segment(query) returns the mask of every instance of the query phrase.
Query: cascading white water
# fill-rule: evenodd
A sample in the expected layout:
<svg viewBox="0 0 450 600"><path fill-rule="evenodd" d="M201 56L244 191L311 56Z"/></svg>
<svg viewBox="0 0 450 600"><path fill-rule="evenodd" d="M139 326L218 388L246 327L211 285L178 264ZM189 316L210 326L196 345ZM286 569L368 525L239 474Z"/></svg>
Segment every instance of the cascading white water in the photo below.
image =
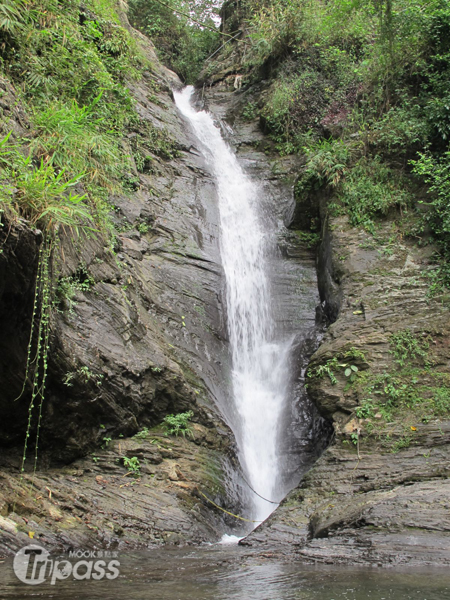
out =
<svg viewBox="0 0 450 600"><path fill-rule="evenodd" d="M279 434L279 420L286 400L288 384L287 362L291 345L289 340L277 341L272 312L268 270L269 236L261 216L261 188L244 173L233 152L223 139L210 114L196 111L191 104L192 86L175 95L177 106L191 124L201 144L201 148L217 182L221 231L221 255L226 281L228 326L232 359L232 381L235 406L235 422L230 424L234 431L239 451L241 464L248 482L257 494L252 494L252 513L255 520L262 521L272 512L287 490L281 489L278 477L280 457L277 452L277 438Z"/></svg>

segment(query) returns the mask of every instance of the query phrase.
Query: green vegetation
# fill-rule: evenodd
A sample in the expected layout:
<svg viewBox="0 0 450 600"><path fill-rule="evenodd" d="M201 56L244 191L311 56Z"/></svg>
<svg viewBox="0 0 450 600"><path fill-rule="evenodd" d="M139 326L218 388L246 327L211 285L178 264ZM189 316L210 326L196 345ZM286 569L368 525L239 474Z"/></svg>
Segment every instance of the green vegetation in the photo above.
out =
<svg viewBox="0 0 450 600"><path fill-rule="evenodd" d="M450 418L450 374L438 368L439 361L438 346L430 333L421 331L415 332L407 328L396 332L390 336L390 350L393 360L384 366L383 370L376 364L368 364L363 353L355 348L342 351L322 364L310 367L306 376L312 380L327 377L333 386L340 386L345 396L359 402L354 410L356 417L360 420L358 426L359 432L350 434L349 440L354 443L371 446L375 440L391 451L396 452L413 444L420 424L425 424L433 420L446 419Z"/></svg>
<svg viewBox="0 0 450 600"><path fill-rule="evenodd" d="M100 386L103 381L103 375L97 375L90 370L88 366L82 366L77 370L77 374L81 379L85 383L92 382L96 384L94 385Z"/></svg>
<svg viewBox="0 0 450 600"><path fill-rule="evenodd" d="M27 0L23 0L22 22L10 32L2 31L2 63L6 74L16 83L23 84L25 95L36 106L41 102L41 108L48 105L48 100L76 101L79 106L91 106L103 91L102 96L97 103L96 116L104 119L117 130L131 119L133 111L130 95L123 83L128 76L137 77L142 60L135 44L128 32L120 26L114 2L91 0L83 4L74 0Z"/></svg>
<svg viewBox="0 0 450 600"><path fill-rule="evenodd" d="M144 428L133 436L133 438L141 440L145 440L148 438L149 434L149 429L146 427L144 427Z"/></svg>
<svg viewBox="0 0 450 600"><path fill-rule="evenodd" d="M130 0L130 19L133 25L151 38L156 46L160 59L179 75L186 83L191 84L195 82L206 58L217 48L220 36L219 31L213 19L217 15L219 2L215 0L204 0L193 2L189 2L185 0L168 0L164 2L160 0Z"/></svg>
<svg viewBox="0 0 450 600"><path fill-rule="evenodd" d="M127 80L138 78L142 69L150 67L141 56L134 41L126 30L121 27L112 0L100 2L96 0L81 4L75 0L26 0L11 6L11 16L17 6L21 15L16 21L0 22L0 74L22 90L21 102L27 110L31 123L31 134L25 139L17 139L7 131L0 145L0 165L2 172L0 183L0 198L6 218L21 217L52 233L62 224L78 232L80 225L85 230L99 229L107 234L111 231L108 215L107 197L109 192L119 189L129 161L120 144L125 129L138 121L127 86Z"/></svg>
<svg viewBox="0 0 450 600"><path fill-rule="evenodd" d="M192 411L188 411L184 413L180 413L176 415L171 414L166 416L163 421L163 425L167 433L171 435L179 436L180 434L184 437L187 435L193 438L193 433L191 428L189 426L189 420L193 417L194 413Z"/></svg>
<svg viewBox="0 0 450 600"><path fill-rule="evenodd" d="M424 335L422 338L418 338L411 330L407 329L408 330L403 330L391 335L390 340L393 355L400 366L404 366L406 361L421 358L426 366L429 347L429 336Z"/></svg>
<svg viewBox="0 0 450 600"><path fill-rule="evenodd" d="M450 287L450 167L450 150L440 155L427 149L426 153L419 153L419 159L411 161L413 172L422 177L429 186L430 202L421 201L425 206L426 211L423 216L423 220L434 234L439 244L441 256L443 261L439 269L432 274L432 285L431 292L435 293L441 291L443 287ZM450 112L450 100L446 111Z"/></svg>
<svg viewBox="0 0 450 600"><path fill-rule="evenodd" d="M326 188L332 191L331 210L338 214L347 214L352 225L376 235L378 222L388 216L397 220L402 233L422 242L433 241L438 249L437 262L439 266L432 276L432 292L437 293L450 284L450 148L450 4L445 0L260 0L255 2L247 0L242 6L246 16L246 33L243 66L248 81L260 78L262 72L270 75L271 85L257 105L246 105L243 118L261 117L280 154L298 153L306 155L306 164L295 191L298 198L314 190Z"/></svg>
<svg viewBox="0 0 450 600"><path fill-rule="evenodd" d="M131 458L124 456L123 458L122 456L123 463L126 469L128 469L129 473L133 474L135 476L139 476L140 472L141 465L139 459L135 456L131 457Z"/></svg>
<svg viewBox="0 0 450 600"><path fill-rule="evenodd" d="M296 233L302 242L304 242L309 249L316 248L318 245L320 241L320 234L312 232L308 232L299 230L300 231L296 231Z"/></svg>
<svg viewBox="0 0 450 600"><path fill-rule="evenodd" d="M361 385L364 398L356 411L358 418L369 418L378 413L385 422L390 422L401 413L411 413L415 419L426 423L433 418L449 416L450 412L450 377L447 373L434 372L426 368L402 369L394 374L387 372L372 376Z"/></svg>
<svg viewBox="0 0 450 600"><path fill-rule="evenodd" d="M59 278L56 288L54 292L55 300L54 304L57 309L61 311L66 309L72 314L76 302L75 297L77 291L86 293L92 289L95 283L85 264L81 264L72 275Z"/></svg>
<svg viewBox="0 0 450 600"><path fill-rule="evenodd" d="M422 332L414 333L410 330L401 330L390 337L391 350L395 363L392 369L377 373L366 371L355 383L355 390L362 399L355 412L357 417L364 420L363 427L369 435L382 439L384 444L396 451L409 446L414 440L412 433L417 432L417 423L427 423L431 420L450 417L450 375L433 367L434 360L430 352L431 335ZM402 422L404 433L398 441L393 441L389 432L389 424Z"/></svg>
<svg viewBox="0 0 450 600"><path fill-rule="evenodd" d="M257 105L258 104L249 102L244 108L242 112L242 118L246 121L251 121L256 118L258 114L257 109Z"/></svg>
<svg viewBox="0 0 450 600"><path fill-rule="evenodd" d="M44 163L42 158L37 165L33 163L31 153L25 157L17 144L9 144L10 133L0 143L0 165L4 179L0 186L0 198L6 218L15 220L21 217L29 221L31 225L36 225L52 233L57 225L67 225L78 230L78 226L89 222L90 215L85 202L86 195L74 194L72 190L81 180L82 175L71 177L66 175L66 168L57 170L52 163Z"/></svg>
<svg viewBox="0 0 450 600"><path fill-rule="evenodd" d="M338 382L336 375L343 374L347 382L352 382L359 376L359 368L354 362L358 362L360 366L366 362L365 354L352 346L350 349L339 353L335 356L325 362L325 363L308 369L307 374L307 378L316 378L320 379L327 375L330 380L332 385L336 385Z"/></svg>
<svg viewBox="0 0 450 600"><path fill-rule="evenodd" d="M73 386L73 382L78 378L82 382L86 384L92 382L98 387L100 387L103 381L103 375L97 375L90 371L89 367L83 365L74 372L67 372L63 379L63 384L68 387ZM101 429L105 427L101 425Z"/></svg>

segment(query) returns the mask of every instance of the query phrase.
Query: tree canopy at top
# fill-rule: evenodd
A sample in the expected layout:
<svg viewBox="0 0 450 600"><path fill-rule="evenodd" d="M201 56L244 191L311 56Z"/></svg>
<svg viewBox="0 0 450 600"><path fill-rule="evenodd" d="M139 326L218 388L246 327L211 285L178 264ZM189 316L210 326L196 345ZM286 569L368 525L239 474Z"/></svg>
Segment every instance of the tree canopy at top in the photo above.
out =
<svg viewBox="0 0 450 600"><path fill-rule="evenodd" d="M221 0L130 0L130 19L133 25L152 39L160 55L161 60L180 75L186 83L193 83L198 75L207 56L212 53L217 46L219 35L218 25Z"/></svg>

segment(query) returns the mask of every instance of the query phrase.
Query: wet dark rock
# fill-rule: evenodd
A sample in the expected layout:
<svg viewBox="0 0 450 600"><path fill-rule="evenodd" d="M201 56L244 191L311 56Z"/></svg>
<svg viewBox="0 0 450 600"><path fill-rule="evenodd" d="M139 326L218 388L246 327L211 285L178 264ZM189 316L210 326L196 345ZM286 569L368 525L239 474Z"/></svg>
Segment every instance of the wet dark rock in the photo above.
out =
<svg viewBox="0 0 450 600"><path fill-rule="evenodd" d="M287 229L293 224L296 205L294 189L300 162L297 157L275 157L266 154L265 139L257 120L248 123L242 117L243 108L256 91L250 88L245 94L231 89L223 82L198 93L200 100L215 117L226 140L235 148L238 159L244 169L255 181L260 182L262 203L261 209L262 217L270 222L273 232L272 249L273 255L269 267L275 318L279 335L287 339L292 338L290 373L291 395L281 418L279 451L282 457L283 472L280 476L280 484L289 488L297 483L327 445L331 431L327 422L320 417L305 388L305 372L310 357L317 348L323 334L322 321L316 319L316 309L320 305L314 253L294 230Z"/></svg>
<svg viewBox="0 0 450 600"><path fill-rule="evenodd" d="M168 139L176 140L177 154L173 159L153 155L151 172L129 173L137 188L112 199L116 224L121 232L115 245L116 254L106 247L104 238L97 236L75 240L61 230L61 256L55 262L57 307L52 314L48 375L39 442L37 481L46 498L44 481L51 490L61 475L61 465L71 464L70 469L86 469L85 463L72 463L103 446L105 439L127 438L143 428L158 425L167 414L193 411L192 426L196 432L196 443L187 443L176 451L146 452L145 477L161 477L159 496L146 499L147 488L140 488L142 493L120 522L124 539L131 540L141 526L147 530L139 543L166 540L198 541L218 539L224 522L190 484L179 482L176 493L165 493L167 469L154 474L152 470L168 460L183 460L184 452L192 464L200 451L204 460L191 467L199 471L193 479L201 482L214 474L217 489L224 484L223 468L231 472L234 440L217 407L217 396L226 397L228 354L221 294L222 278L218 246L218 219L214 186L174 104L170 87L177 77L158 64L153 48L143 36L136 35L155 67L154 73L130 86L143 127L163 128ZM2 473L6 485L3 499L6 524L1 525L0 550L11 551L13 542L3 542L2 534L21 525L12 513L11 489L18 488L29 513L33 512L18 475L26 428L30 393L29 384L18 401L23 385L33 304L34 284L42 234L29 229L26 224L6 222L0 233L3 251L0 255L0 323L3 327L0 345L0 369L3 384L0 396L0 422L1 444L11 448ZM74 521L68 539L73 546L96 539L99 545L110 543L111 533L96 533ZM97 484L76 480L91 507L89 513L95 514ZM49 520L43 534L49 547L64 540ZM221 489L213 496L221 505L239 507L236 498ZM142 518L154 501L160 516ZM120 485L115 485L112 503L122 502ZM33 420L28 451L34 453L35 424ZM72 503L69 483L64 492L67 511ZM23 111L19 102L11 119L18 120ZM26 464L26 472L33 467L31 457ZM181 473L187 469L180 463Z"/></svg>
<svg viewBox="0 0 450 600"><path fill-rule="evenodd" d="M448 503L450 468L450 421L434 419L427 423L414 422L413 428L395 417L383 432L391 444L384 445L373 436L365 440L364 421L354 416L361 399L356 392L349 396L344 378L339 377L336 386L326 377L309 379L309 393L322 414L333 420L334 440L295 490L291 492L269 519L242 542L256 548L274 548L297 559L328 563L388 565L450 565L450 537ZM408 329L418 332L430 332L434 340L429 359L443 372L449 372L449 310L445 302L427 297L426 256L429 251L402 240L392 253L366 248L367 234L350 229L344 217L325 221L320 265L329 272L322 274L321 293L333 321L310 364L312 368L353 347L365 353L365 360L357 363L361 371L371 369L376 373L388 372L393 362L389 339L391 334ZM362 429L359 450L353 445L351 435Z"/></svg>
<svg viewBox="0 0 450 600"><path fill-rule="evenodd" d="M34 476L26 475L20 480L4 468L9 461L10 470L15 459L3 454L0 475L2 490L0 502L0 551L3 555L12 553L29 543L31 531L34 542L58 552L79 548L110 548L115 549L150 548L167 543L179 545L217 540L218 531L224 527L221 511L214 511L205 497L227 506L226 494L223 486L223 452L206 448L201 443L203 428L196 424L192 439L176 438L150 431L146 440L123 439L110 442L87 458L76 461L67 467L39 472ZM138 459L140 468L137 473L130 472L123 460L123 456Z"/></svg>
<svg viewBox="0 0 450 600"><path fill-rule="evenodd" d="M19 222L13 228L6 223L0 230L0 241L4 250L0 255L0 325L2 333L0 340L0 374L2 382L2 392L0 396L0 413L2 421L2 444L8 444L13 441L18 419L22 425L26 422L28 405L15 401L22 389L27 357L27 348L30 332L34 298L34 281L39 249L40 237Z"/></svg>

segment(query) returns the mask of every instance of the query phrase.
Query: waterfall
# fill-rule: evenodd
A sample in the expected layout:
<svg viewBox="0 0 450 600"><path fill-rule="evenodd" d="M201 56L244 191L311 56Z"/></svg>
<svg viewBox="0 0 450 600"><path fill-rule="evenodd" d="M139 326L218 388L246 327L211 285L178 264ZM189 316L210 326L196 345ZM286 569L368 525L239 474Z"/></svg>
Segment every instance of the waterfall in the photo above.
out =
<svg viewBox="0 0 450 600"><path fill-rule="evenodd" d="M226 296L228 327L232 360L232 393L234 401L233 420L230 424L235 434L241 464L246 480L255 493L251 493L251 514L256 521L262 521L273 511L286 492L279 477L281 458L277 449L280 445L278 437L282 435L280 419L287 399L289 384L288 363L291 341L277 339L268 273L271 247L271 235L262 217L262 188L245 174L232 150L223 139L210 114L204 111L198 112L191 106L192 87L188 87L174 96L181 113L190 123L200 143L200 147L215 179L219 202L220 226L220 250L226 282Z"/></svg>

